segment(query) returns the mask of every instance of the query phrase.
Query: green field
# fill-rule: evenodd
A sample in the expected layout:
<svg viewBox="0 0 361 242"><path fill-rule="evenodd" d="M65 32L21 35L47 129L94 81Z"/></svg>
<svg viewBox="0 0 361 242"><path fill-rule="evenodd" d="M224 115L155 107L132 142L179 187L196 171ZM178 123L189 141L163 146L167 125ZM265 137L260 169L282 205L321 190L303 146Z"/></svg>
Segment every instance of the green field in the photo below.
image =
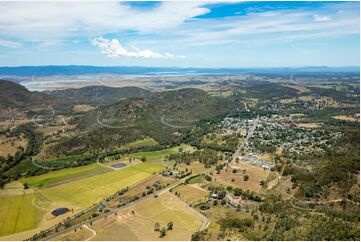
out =
<svg viewBox="0 0 361 242"><path fill-rule="evenodd" d="M0 236L2 236L27 230L34 228L39 224L45 212L41 209L33 205L33 200L36 201L38 196L35 194L28 194L30 195L8 196L0 197Z"/></svg>
<svg viewBox="0 0 361 242"><path fill-rule="evenodd" d="M42 175L20 179L21 183L26 183L35 190L35 194L0 197L0 236L2 236L27 230L37 227L45 214L45 210L39 207L54 208L58 207L79 208L86 208L121 189L134 184L140 181L150 177L154 174L159 172L164 168L161 162L163 157L170 154L178 152L178 147L158 151L148 152L140 152L132 154L133 157L140 158L144 156L148 158L146 162L128 166L118 170L114 170L95 164L78 167L52 171ZM32 167L31 161L24 164L24 167ZM181 146L184 148L190 147L188 146Z"/></svg>
<svg viewBox="0 0 361 242"><path fill-rule="evenodd" d="M61 202L71 205L69 206L87 207L100 200L112 194L121 189L131 185L151 176L154 172L158 172L162 170L161 166L148 163L143 163L99 175L90 177L61 185L42 190L42 193L50 200L56 202Z"/></svg>
<svg viewBox="0 0 361 242"><path fill-rule="evenodd" d="M187 145L182 145L178 146L170 148L157 151L141 152L139 152L131 154L131 156L132 156L139 159L144 156L145 157L147 158L147 161L154 162L161 162L161 158L163 158L168 155L177 153L179 152L179 148L181 148L184 150L189 150L193 149L191 146Z"/></svg>
<svg viewBox="0 0 361 242"><path fill-rule="evenodd" d="M54 171L38 176L26 178L22 180L24 183L28 183L29 187L36 187L43 188L57 185L62 184L89 177L106 173L111 171L111 170L97 164L93 164L89 165L79 167L63 169Z"/></svg>

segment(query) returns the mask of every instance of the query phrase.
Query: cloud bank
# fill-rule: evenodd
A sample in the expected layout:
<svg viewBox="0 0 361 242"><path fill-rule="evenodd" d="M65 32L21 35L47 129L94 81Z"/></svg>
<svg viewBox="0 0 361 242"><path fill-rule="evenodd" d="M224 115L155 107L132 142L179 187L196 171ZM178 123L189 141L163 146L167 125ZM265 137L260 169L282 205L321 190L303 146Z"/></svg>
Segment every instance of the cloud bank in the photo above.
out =
<svg viewBox="0 0 361 242"><path fill-rule="evenodd" d="M142 50L135 47L133 47L135 51L130 51L122 46L120 42L116 39L109 40L102 37L93 38L91 42L93 46L96 46L100 48L102 53L103 54L109 57L114 58L124 57L143 58L170 58L168 59L177 58L185 58L185 56L177 56L169 53L161 54L148 49L144 49Z"/></svg>

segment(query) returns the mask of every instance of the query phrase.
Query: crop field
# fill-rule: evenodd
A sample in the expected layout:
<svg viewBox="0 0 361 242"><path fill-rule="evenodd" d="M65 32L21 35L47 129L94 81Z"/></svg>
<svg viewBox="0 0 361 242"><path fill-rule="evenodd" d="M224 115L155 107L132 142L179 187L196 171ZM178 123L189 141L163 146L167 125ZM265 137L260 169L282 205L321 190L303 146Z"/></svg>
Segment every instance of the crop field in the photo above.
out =
<svg viewBox="0 0 361 242"><path fill-rule="evenodd" d="M63 169L50 172L39 176L31 177L23 179L23 182L28 184L31 188L32 187L44 188L58 185L93 176L102 174L111 171L111 169L108 169L97 164L93 164L89 165L79 167Z"/></svg>
<svg viewBox="0 0 361 242"><path fill-rule="evenodd" d="M160 171L162 167L147 163L140 164L99 175L94 176L57 186L46 189L43 190L43 194L52 201L60 201L78 207L86 207L102 199L107 196L111 195L117 191L140 181L150 176L154 173Z"/></svg>
<svg viewBox="0 0 361 242"><path fill-rule="evenodd" d="M46 213L41 209L33 205L33 201L37 199L37 196L34 194L27 194L29 195L5 196L0 197L0 236L19 232L34 228L40 223L42 216Z"/></svg>
<svg viewBox="0 0 361 242"><path fill-rule="evenodd" d="M179 194L179 198L184 201L188 204L194 205L197 204L207 201L209 196L209 192L208 191L201 188L196 185L181 185L179 186L178 186L172 190L173 193L177 192Z"/></svg>
<svg viewBox="0 0 361 242"><path fill-rule="evenodd" d="M202 222L201 218L182 201L170 193L166 192L156 198L152 197L142 200L131 206L119 211L116 215L111 215L104 219L101 219L91 225L86 226L96 232L95 236L83 233L85 228L76 232L72 231L56 240L61 240L65 239L72 240L76 239L81 240L163 240L190 240L192 233L198 231L201 226ZM161 228L166 227L168 222L173 222L174 225L172 230L168 230L166 236L162 238L159 237L159 232L154 230L154 225L158 222Z"/></svg>

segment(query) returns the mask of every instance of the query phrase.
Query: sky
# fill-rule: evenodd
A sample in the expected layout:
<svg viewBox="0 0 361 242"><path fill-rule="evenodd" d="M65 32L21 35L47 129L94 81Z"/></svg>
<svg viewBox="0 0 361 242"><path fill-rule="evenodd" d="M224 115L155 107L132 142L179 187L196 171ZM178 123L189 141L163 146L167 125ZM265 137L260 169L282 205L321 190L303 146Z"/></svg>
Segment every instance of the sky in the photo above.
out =
<svg viewBox="0 0 361 242"><path fill-rule="evenodd" d="M360 2L239 2L229 1L225 2L213 1L186 2L178 1L154 2L119 2L113 1L93 2L31 2L1 2L0 3L0 66L47 65L77 65L122 66L211 67L287 67L310 66L360 66Z"/></svg>

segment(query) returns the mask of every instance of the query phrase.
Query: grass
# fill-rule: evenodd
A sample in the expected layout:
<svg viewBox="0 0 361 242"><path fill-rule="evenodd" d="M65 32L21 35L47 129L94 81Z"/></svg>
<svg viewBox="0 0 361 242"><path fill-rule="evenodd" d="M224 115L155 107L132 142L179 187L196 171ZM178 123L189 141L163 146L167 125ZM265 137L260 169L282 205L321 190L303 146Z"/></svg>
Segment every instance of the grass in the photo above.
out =
<svg viewBox="0 0 361 242"><path fill-rule="evenodd" d="M40 204L45 198L47 201L44 207L66 207L70 209L79 209L88 207L121 189L130 186L150 177L154 174L160 172L163 168L161 158L167 155L178 152L178 147L158 151L148 152L139 152L132 155L134 157L138 157L147 156L147 162L132 165L118 170L113 170L94 164L80 167L64 169L50 172L39 176L24 178L19 181L29 184L31 188L36 188L34 194L0 197L0 234L1 236L31 229L37 227L44 216L44 211L38 208L32 204L34 198L41 197L41 199L36 199L36 204ZM26 160L10 172L31 170L35 168L30 160ZM73 160L79 157L67 157L67 161Z"/></svg>
<svg viewBox="0 0 361 242"><path fill-rule="evenodd" d="M143 157L147 157L147 161L153 162L160 163L162 158L171 154L174 154L179 152L179 148L183 148L181 149L186 150L192 149L192 147L188 145L181 145L179 146L170 148L157 151L141 152L133 153L131 156L139 159Z"/></svg>
<svg viewBox="0 0 361 242"><path fill-rule="evenodd" d="M24 183L28 183L29 187L34 187L43 188L69 182L76 180L101 174L111 171L111 169L108 169L97 164L93 164L74 168L70 168L54 171L38 176L26 178L22 180Z"/></svg>
<svg viewBox="0 0 361 242"><path fill-rule="evenodd" d="M201 175L197 175L186 180L186 183L191 184L198 183L202 181L204 179L204 175L202 173Z"/></svg>
<svg viewBox="0 0 361 242"><path fill-rule="evenodd" d="M204 202L206 202L208 199L209 192L205 190L189 185L179 185L181 186L177 186L172 192L178 192L181 200L185 201L187 204L191 204L193 205L198 204Z"/></svg>
<svg viewBox="0 0 361 242"><path fill-rule="evenodd" d="M261 192L262 186L260 185L261 181L265 181L271 172L260 167L249 164L245 162L240 161L237 165L232 165L226 169L228 171L222 170L220 174L214 174L213 176L212 183L216 184L220 184L224 186L231 186L235 188L239 188L245 191L248 190L252 192L257 192L255 193ZM244 181L244 175L248 175L249 177L248 181ZM237 173L233 173L233 169L237 169ZM242 172L245 170L245 173Z"/></svg>
<svg viewBox="0 0 361 242"><path fill-rule="evenodd" d="M44 214L44 211L40 209L35 207L32 202L37 198L37 194L31 194L27 195L9 196L0 197L0 236L2 236L27 230L34 228L40 223L41 219Z"/></svg>
<svg viewBox="0 0 361 242"><path fill-rule="evenodd" d="M161 240L171 240L175 241L182 240L190 240L192 233L196 232L200 227L202 222L198 215L187 208L185 203L178 198L169 193L164 193L157 198L151 197L147 198L136 203L124 210L119 211L116 216L111 215L105 219L101 219L93 223L93 226L88 225L89 228L96 231L96 236L92 239L97 240L142 240L154 241ZM159 232L153 230L156 222L160 223L160 227L166 227L168 222L174 222L173 230L168 230L167 235L163 238L159 238ZM74 232L72 231L67 234L65 238L69 240L79 239L80 237L76 234L80 231ZM83 236L81 240L87 239L89 237Z"/></svg>
<svg viewBox="0 0 361 242"><path fill-rule="evenodd" d="M25 150L27 146L27 141L24 137L23 139L22 137L17 140L15 137L9 137L9 138L0 135L0 155L4 157L6 157L9 155L10 155L14 156L18 149L16 148L19 147L19 146L24 148Z"/></svg>
<svg viewBox="0 0 361 242"><path fill-rule="evenodd" d="M160 172L163 167L148 163L139 164L114 171L90 177L61 185L49 188L43 190L43 194L52 201L58 201L67 203L71 206L82 207L87 207L125 187L132 185L150 176L155 172Z"/></svg>

